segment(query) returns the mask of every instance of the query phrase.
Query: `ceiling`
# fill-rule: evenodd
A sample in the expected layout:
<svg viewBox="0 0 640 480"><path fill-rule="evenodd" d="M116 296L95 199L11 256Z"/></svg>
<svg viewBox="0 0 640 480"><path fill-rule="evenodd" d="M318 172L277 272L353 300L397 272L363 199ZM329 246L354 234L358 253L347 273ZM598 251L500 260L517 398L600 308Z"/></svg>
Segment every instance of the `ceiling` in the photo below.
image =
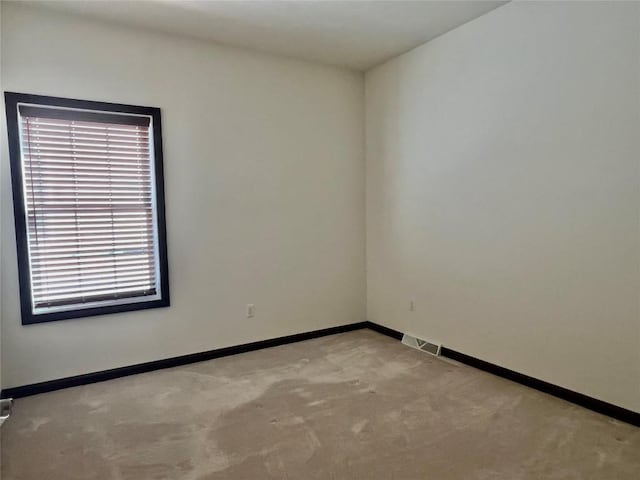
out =
<svg viewBox="0 0 640 480"><path fill-rule="evenodd" d="M131 0L39 0L29 4L125 24L214 41L219 43L242 47L360 70L368 69L446 32L508 2L479 0L467 1L347 1L316 0L278 1Z"/></svg>

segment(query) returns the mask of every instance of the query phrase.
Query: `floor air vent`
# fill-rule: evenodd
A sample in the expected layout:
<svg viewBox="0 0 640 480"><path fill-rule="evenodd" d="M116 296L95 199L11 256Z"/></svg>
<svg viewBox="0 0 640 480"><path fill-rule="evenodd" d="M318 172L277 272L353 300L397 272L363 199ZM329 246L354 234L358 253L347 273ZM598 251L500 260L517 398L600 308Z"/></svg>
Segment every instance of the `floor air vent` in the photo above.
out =
<svg viewBox="0 0 640 480"><path fill-rule="evenodd" d="M428 353L435 356L439 356L441 352L441 344L432 343L422 339L413 336L408 334L404 334L402 339L402 343L408 346Z"/></svg>

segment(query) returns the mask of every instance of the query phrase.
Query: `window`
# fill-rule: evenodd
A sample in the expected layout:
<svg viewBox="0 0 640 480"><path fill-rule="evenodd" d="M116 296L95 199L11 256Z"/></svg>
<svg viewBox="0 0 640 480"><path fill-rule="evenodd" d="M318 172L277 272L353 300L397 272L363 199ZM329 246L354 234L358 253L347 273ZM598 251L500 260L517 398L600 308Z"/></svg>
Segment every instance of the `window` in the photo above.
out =
<svg viewBox="0 0 640 480"><path fill-rule="evenodd" d="M165 223L160 110L155 108L76 100L5 92L17 246L22 317L22 323L27 324L141 309L169 306L169 298Z"/></svg>

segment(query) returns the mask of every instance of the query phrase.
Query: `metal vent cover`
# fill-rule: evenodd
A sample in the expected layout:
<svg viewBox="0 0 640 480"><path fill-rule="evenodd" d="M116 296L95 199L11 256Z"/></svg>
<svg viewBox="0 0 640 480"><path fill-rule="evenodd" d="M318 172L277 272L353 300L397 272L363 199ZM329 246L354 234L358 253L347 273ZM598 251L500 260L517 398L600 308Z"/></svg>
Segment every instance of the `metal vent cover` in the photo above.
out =
<svg viewBox="0 0 640 480"><path fill-rule="evenodd" d="M402 343L408 346L425 352L435 356L440 356L442 344L431 342L405 333L402 339Z"/></svg>

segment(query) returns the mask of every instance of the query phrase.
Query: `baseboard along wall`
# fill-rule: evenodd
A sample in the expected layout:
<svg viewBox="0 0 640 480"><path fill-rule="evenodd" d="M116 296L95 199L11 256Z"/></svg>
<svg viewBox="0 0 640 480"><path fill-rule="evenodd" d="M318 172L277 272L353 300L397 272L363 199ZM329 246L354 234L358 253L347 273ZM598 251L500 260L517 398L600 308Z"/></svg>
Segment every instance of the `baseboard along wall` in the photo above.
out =
<svg viewBox="0 0 640 480"><path fill-rule="evenodd" d="M213 359L312 339L367 328L397 340L402 340L403 333L373 322L365 321L356 323L249 343L128 366L33 384L3 389L1 393L2 398L19 398L53 391L71 387L89 384L127 376L209 360ZM441 351L442 355L456 361L554 396L624 422L640 427L640 413L609 403L485 361L443 346Z"/></svg>

